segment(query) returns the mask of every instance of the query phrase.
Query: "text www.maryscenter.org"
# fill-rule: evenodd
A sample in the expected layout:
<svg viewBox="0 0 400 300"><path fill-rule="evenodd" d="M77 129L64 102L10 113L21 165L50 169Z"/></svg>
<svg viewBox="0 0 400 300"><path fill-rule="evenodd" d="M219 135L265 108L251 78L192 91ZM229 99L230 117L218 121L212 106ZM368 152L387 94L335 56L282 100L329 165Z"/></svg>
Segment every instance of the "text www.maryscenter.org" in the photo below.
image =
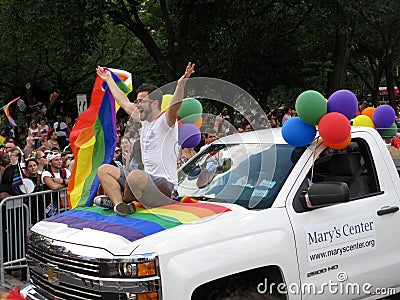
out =
<svg viewBox="0 0 400 300"><path fill-rule="evenodd" d="M316 261L314 260L324 259L328 257L336 256L340 256L347 253L348 252L355 251L364 248L371 247L375 247L375 239L359 242L356 242L350 245L346 245L341 247L338 247L331 249L315 253L310 254L309 257L310 261Z"/></svg>

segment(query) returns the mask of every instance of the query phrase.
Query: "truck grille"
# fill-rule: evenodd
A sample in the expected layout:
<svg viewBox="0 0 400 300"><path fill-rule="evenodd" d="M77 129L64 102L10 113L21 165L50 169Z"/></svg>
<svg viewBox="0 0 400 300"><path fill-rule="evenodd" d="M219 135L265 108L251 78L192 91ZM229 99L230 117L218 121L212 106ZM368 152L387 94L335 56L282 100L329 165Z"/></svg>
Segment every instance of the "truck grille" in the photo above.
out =
<svg viewBox="0 0 400 300"><path fill-rule="evenodd" d="M48 278L39 271L33 266L30 267L30 282L36 287L36 291L47 298L56 299L79 299L86 300L104 299L103 294L98 291L89 285L89 287L84 287L70 284L64 280L56 283L58 284L50 282ZM74 259L70 257L52 252L53 253L46 252L42 249L36 247L29 243L28 247L27 256L28 262L35 262L35 265L52 265L57 272L65 272L85 275L90 276L99 277L99 263L88 260L84 260L76 258ZM114 297L117 299L120 297Z"/></svg>
<svg viewBox="0 0 400 300"><path fill-rule="evenodd" d="M129 256L128 258L100 258L84 256L88 254L93 254L93 248L82 245L77 245L51 239L31 231L28 241L27 254L27 260L30 272L30 282L35 292L43 298L31 298L34 299L52 299L56 300L60 299L71 300L69 299L95 300L99 299L104 300L127 300L128 295L156 291L161 293L161 285L158 268L157 275L141 278L131 278L121 277L120 270L120 264L127 261L136 263L150 260L158 262L157 257L152 254L148 254Z"/></svg>
<svg viewBox="0 0 400 300"><path fill-rule="evenodd" d="M36 291L45 297L53 299L66 299L64 300L77 299L88 300L103 299L103 295L99 292L92 290L79 287L64 282L61 284L57 285L49 283L48 279L44 276L36 272L33 271L29 274L31 275L30 280L32 284L36 287Z"/></svg>
<svg viewBox="0 0 400 300"><path fill-rule="evenodd" d="M45 264L52 264L58 269L65 271L77 273L86 275L90 276L94 276L98 277L100 274L100 263L88 260L84 260L77 258L73 258L66 256L54 253L50 253L46 252L41 249L35 247L31 244L28 245L27 255L28 259L32 259L40 263Z"/></svg>

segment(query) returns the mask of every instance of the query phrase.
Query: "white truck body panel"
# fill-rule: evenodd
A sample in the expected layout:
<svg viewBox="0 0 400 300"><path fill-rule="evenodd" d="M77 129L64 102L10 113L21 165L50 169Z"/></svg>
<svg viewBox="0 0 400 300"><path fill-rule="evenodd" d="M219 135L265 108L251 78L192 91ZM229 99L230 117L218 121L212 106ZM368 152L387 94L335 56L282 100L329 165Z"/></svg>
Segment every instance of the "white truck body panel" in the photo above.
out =
<svg viewBox="0 0 400 300"><path fill-rule="evenodd" d="M374 287L385 288L400 287L400 240L397 235L400 224L399 212L378 216L376 212L383 208L400 206L400 178L379 135L374 129L352 127L352 138L364 139L368 143L375 166L381 192L361 199L304 212L296 212L293 206L293 202L317 155L325 148L320 139L309 147L297 162L280 191L271 208L260 210L249 210L236 205L220 204L232 208L230 212L183 225L148 236L132 243L119 236L94 230L80 230L69 228L61 224L38 223L33 227L34 231L47 237L76 245L76 251L85 252L89 248L93 248L92 256L106 258L136 254L155 253L159 256L163 299L189 299L196 288L210 281L244 271L272 265L280 268L286 284L296 286L301 288L305 285L314 285L318 289L331 282L340 286L346 284L370 284ZM229 136L215 143L284 143L279 129L254 132L249 134ZM355 294L331 293L327 290L322 297L318 290L314 293L289 293L288 299L355 299ZM360 291L356 298L375 298L364 291Z"/></svg>

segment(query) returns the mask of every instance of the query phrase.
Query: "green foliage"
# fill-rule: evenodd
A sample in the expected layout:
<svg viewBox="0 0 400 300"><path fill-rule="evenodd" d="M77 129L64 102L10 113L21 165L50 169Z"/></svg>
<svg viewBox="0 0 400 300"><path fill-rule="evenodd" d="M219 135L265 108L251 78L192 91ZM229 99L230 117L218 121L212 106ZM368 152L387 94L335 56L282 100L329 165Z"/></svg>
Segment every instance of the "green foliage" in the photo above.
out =
<svg viewBox="0 0 400 300"><path fill-rule="evenodd" d="M399 1L369 0L331 0L321 1L275 0L259 1L219 0L96 0L47 1L43 0L3 0L0 4L1 13L0 20L0 62L3 67L3 74L0 80L0 99L6 102L16 96L28 97L25 83L31 83L33 96L44 101L55 88L60 91L62 100L67 103L74 103L76 93L90 93L94 79L94 69L97 64L131 71L133 75L135 87L144 82L162 85L179 77L187 61L193 61L197 64L196 75L220 78L238 85L252 94L264 107L272 105L293 105L298 93L312 88L323 93L333 86L351 89L362 96L375 90L386 76L393 76L392 83L400 83L400 78L396 72L400 59L398 51L400 36ZM239 103L242 95L231 95ZM339 53L348 53L348 57L341 57Z"/></svg>

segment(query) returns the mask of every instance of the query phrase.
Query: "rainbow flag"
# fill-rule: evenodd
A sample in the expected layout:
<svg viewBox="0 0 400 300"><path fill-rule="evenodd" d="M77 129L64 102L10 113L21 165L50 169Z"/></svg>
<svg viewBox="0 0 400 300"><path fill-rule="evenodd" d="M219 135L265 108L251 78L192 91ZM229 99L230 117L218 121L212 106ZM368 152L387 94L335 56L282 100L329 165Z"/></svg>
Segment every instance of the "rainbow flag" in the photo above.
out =
<svg viewBox="0 0 400 300"><path fill-rule="evenodd" d="M111 163L113 158L117 139L116 130L116 112L120 106L116 107L116 102L106 83L97 75L91 98L89 108L80 115L73 129L70 134L70 143L75 159L74 165L71 174L67 192L69 205L69 209L79 206L92 206L94 197L97 195L99 184L97 173L98 168L103 164ZM125 71L113 69L109 69L115 81L122 91L127 94L132 90L132 78L131 74Z"/></svg>
<svg viewBox="0 0 400 300"><path fill-rule="evenodd" d="M63 223L72 228L80 229L87 228L112 233L123 237L130 241L134 241L139 239L179 225L195 221L199 219L231 211L229 208L215 204L202 202L192 203L178 203L172 204L151 209L146 209L137 207L136 213L124 217L116 215L113 210L97 206L77 208L43 220L47 222Z"/></svg>
<svg viewBox="0 0 400 300"><path fill-rule="evenodd" d="M19 100L21 98L19 97L16 98L12 100L7 104L2 107L2 108L6 115L8 119L13 126L17 126L17 125L14 120L11 116L9 112L10 105L15 102Z"/></svg>

